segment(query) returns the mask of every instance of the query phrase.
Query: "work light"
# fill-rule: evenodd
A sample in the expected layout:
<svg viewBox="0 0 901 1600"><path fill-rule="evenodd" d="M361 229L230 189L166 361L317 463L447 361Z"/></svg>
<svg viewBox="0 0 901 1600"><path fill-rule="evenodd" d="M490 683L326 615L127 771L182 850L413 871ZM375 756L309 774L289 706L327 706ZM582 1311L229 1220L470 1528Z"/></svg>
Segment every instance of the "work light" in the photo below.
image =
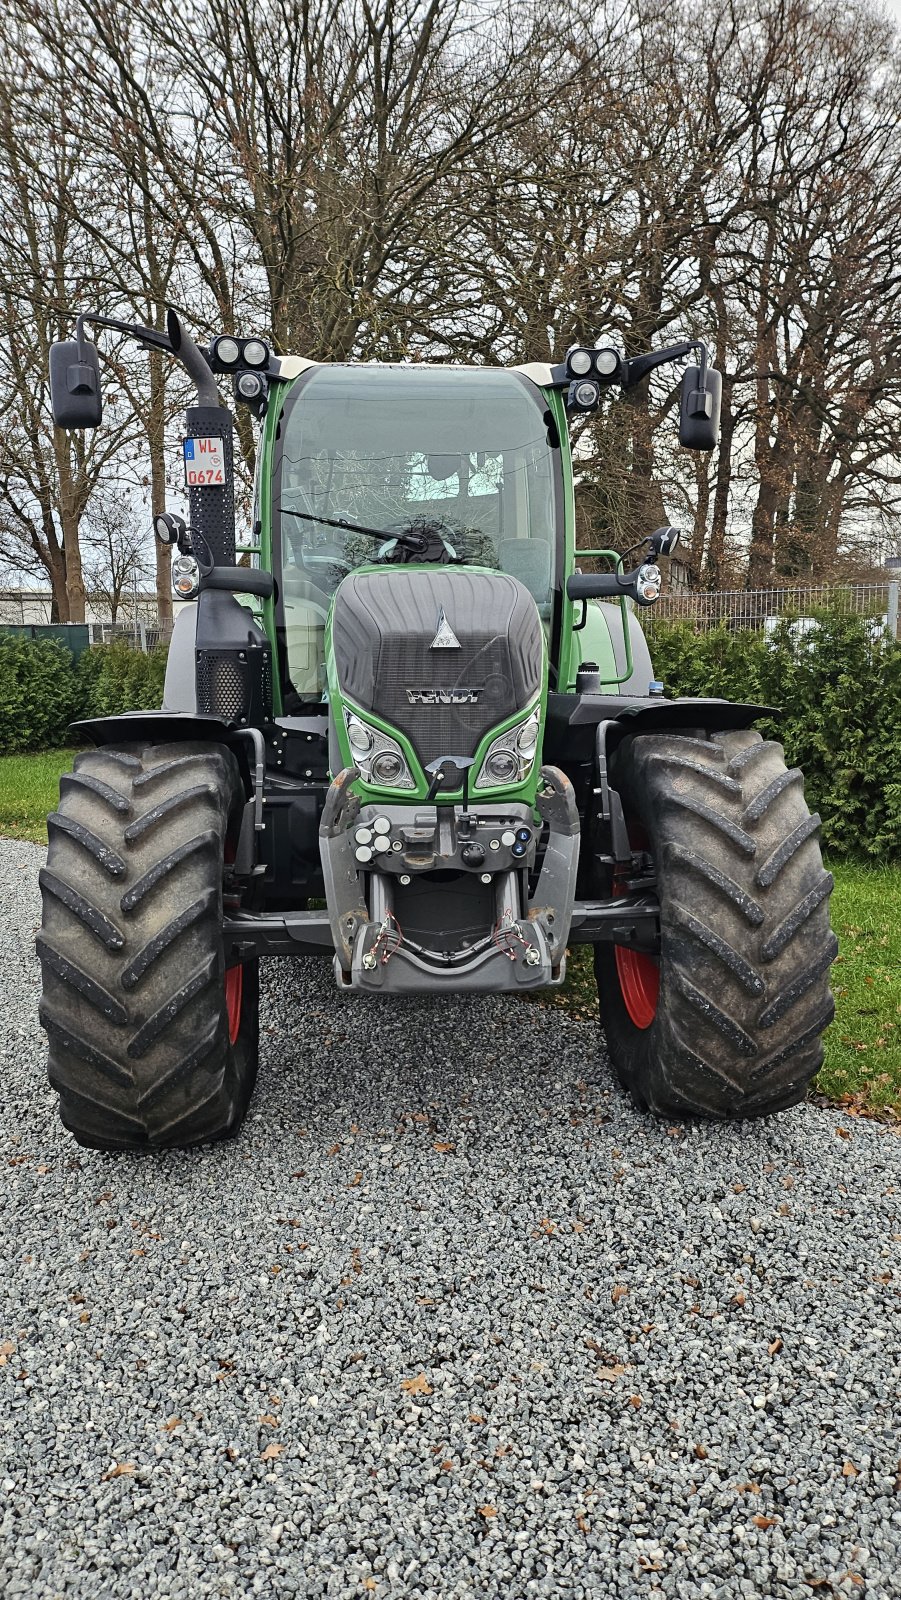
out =
<svg viewBox="0 0 901 1600"><path fill-rule="evenodd" d="M186 524L183 518L176 514L165 512L154 517L153 522L154 532L161 543L169 545L177 543L179 538L186 530Z"/></svg>
<svg viewBox="0 0 901 1600"><path fill-rule="evenodd" d="M253 368L263 367L268 364L269 354L268 347L260 339L250 339L244 343L242 355L244 364Z"/></svg>
<svg viewBox="0 0 901 1600"><path fill-rule="evenodd" d="M567 366L570 376L576 378L585 376L592 371L593 357L591 350L577 348L569 352L567 359Z"/></svg>
<svg viewBox="0 0 901 1600"><path fill-rule="evenodd" d="M617 375L620 365L620 355L613 347L603 347L596 351L594 357L594 369L601 377L612 378Z"/></svg>
<svg viewBox="0 0 901 1600"><path fill-rule="evenodd" d="M213 340L210 353L214 369L231 369L238 366L241 356L241 348L236 339L229 336L219 336Z"/></svg>
<svg viewBox="0 0 901 1600"><path fill-rule="evenodd" d="M601 392L600 384L594 379L574 382L570 385L567 398L567 409L578 412L587 412L593 410L600 404Z"/></svg>

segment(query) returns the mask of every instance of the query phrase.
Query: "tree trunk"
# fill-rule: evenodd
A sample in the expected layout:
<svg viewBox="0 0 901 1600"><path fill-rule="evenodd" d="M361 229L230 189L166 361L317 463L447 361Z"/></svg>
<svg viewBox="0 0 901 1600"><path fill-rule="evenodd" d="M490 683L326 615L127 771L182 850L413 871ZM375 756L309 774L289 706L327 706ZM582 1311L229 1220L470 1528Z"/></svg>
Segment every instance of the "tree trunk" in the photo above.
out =
<svg viewBox="0 0 901 1600"><path fill-rule="evenodd" d="M726 551L726 533L732 465L732 452L735 424L732 405L733 379L724 372L721 413L720 438L711 526L704 577L705 585L710 590L720 590L724 578Z"/></svg>
<svg viewBox="0 0 901 1600"><path fill-rule="evenodd" d="M153 351L149 357L150 399L147 417L147 435L150 460L151 508L152 519L166 511L165 451L164 446L165 416L165 379L160 355ZM172 622L171 564L171 547L158 540L154 534L156 569L156 594L158 619L161 626Z"/></svg>

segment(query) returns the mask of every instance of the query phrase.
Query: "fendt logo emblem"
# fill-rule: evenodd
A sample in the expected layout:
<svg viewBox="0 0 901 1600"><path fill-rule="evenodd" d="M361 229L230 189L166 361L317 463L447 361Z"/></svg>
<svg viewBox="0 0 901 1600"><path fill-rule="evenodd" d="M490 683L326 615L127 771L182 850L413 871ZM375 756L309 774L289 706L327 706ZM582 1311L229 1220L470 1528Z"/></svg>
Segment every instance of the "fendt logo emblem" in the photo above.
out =
<svg viewBox="0 0 901 1600"><path fill-rule="evenodd" d="M409 703L428 706L473 704L477 703L482 690L478 688L474 689L449 689L431 688L416 690L408 688L406 692Z"/></svg>
<svg viewBox="0 0 901 1600"><path fill-rule="evenodd" d="M460 649L461 645L447 620L444 608L442 606L439 611L436 634L430 646L430 650L443 649Z"/></svg>

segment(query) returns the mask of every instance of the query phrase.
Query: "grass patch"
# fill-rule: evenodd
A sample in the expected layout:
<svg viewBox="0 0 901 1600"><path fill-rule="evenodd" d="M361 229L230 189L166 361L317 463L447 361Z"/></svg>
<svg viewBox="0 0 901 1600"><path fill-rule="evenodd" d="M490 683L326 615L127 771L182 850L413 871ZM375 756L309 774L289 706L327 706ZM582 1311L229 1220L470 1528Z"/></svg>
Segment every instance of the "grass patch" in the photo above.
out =
<svg viewBox="0 0 901 1600"><path fill-rule="evenodd" d="M831 976L836 1000L836 1020L826 1035L826 1060L814 1088L832 1100L849 1100L862 1109L893 1109L901 1113L901 866L881 867L830 861L836 885L832 903L832 921L840 943L840 953ZM57 807L59 775L71 768L76 750L64 748L38 754L0 757L0 834L46 843L46 814ZM542 1001L564 1007L575 1015L598 1016L591 948L578 947L570 960L566 984L561 991L543 991Z"/></svg>
<svg viewBox="0 0 901 1600"><path fill-rule="evenodd" d="M831 1100L843 1100L860 1110L901 1110L901 867L884 867L829 861L836 883L831 905L832 923L840 943L840 952L831 974L837 1018L826 1034L826 1060L813 1088ZM564 987L558 991L543 991L543 1002L560 1005L579 1017L599 1015L591 947L574 948Z"/></svg>
<svg viewBox="0 0 901 1600"><path fill-rule="evenodd" d="M0 834L47 844L46 815L57 807L59 778L62 773L71 769L76 750L69 748L59 748L47 752L0 757Z"/></svg>

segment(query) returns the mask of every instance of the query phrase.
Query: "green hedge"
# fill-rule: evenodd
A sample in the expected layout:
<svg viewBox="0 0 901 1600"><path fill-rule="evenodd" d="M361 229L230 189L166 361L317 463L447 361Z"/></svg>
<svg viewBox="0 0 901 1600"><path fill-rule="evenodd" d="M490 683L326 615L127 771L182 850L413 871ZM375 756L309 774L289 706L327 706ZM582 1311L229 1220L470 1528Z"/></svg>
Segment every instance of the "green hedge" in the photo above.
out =
<svg viewBox="0 0 901 1600"><path fill-rule="evenodd" d="M84 652L76 662L63 644L46 640L40 642L0 633L0 754L38 750L65 743L68 723L81 717L118 713L133 709L158 708L162 700L166 650L161 648L146 655L121 644L94 647Z"/></svg>
<svg viewBox="0 0 901 1600"><path fill-rule="evenodd" d="M650 625L649 640L656 675L664 680L669 694L710 695L779 707L780 715L759 723L761 731L783 743L788 763L804 770L808 802L822 817L824 843L835 854L901 860L901 644L872 632L875 625L855 616L818 614L816 627L803 634L786 619L768 639L758 632L719 629L698 633L690 623Z"/></svg>
<svg viewBox="0 0 901 1600"><path fill-rule="evenodd" d="M718 630L698 634L690 624L653 624L649 631L654 668L670 693L720 696L778 707L781 714L760 724L763 731L784 744L788 761L804 770L809 803L823 818L823 839L831 851L846 855L901 860L901 644L871 637L869 624L859 618L828 614L819 617L817 628L799 637L787 621L768 639L758 632ZM65 742L67 723L78 718L160 706L162 697L166 649L144 654L121 644L90 648L76 664L63 645L0 634L0 754L42 749Z"/></svg>

